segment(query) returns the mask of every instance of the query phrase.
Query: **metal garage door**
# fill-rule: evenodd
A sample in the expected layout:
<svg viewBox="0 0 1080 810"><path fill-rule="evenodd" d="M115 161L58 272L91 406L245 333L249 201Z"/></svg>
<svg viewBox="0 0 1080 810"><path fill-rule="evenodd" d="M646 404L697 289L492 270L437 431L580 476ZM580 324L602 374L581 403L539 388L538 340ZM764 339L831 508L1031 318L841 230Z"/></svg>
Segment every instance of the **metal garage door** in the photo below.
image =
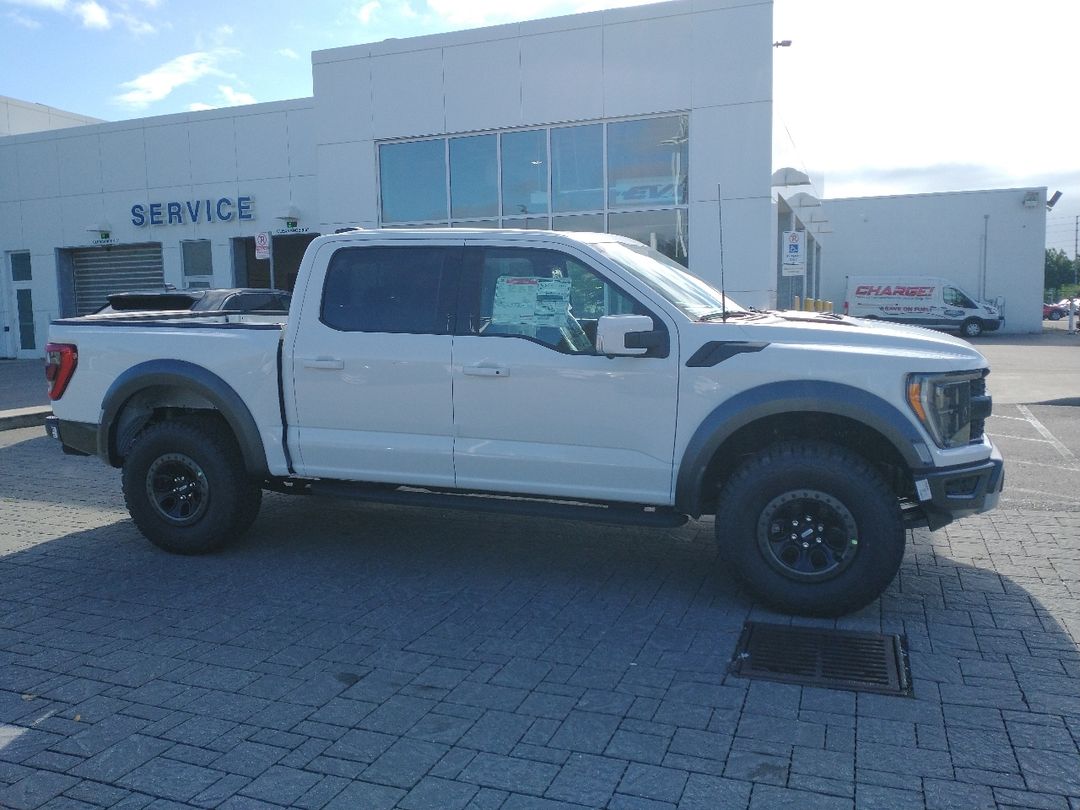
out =
<svg viewBox="0 0 1080 810"><path fill-rule="evenodd" d="M162 249L160 243L117 246L72 250L76 312L80 316L93 312L107 304L107 294L131 290L162 288L164 284Z"/></svg>

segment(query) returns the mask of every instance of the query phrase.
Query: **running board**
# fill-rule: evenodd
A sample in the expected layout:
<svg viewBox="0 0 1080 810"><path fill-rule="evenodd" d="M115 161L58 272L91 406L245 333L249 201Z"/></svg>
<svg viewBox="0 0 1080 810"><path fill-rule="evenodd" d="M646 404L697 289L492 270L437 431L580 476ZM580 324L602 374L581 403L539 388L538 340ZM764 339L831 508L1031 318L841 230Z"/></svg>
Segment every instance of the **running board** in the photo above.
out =
<svg viewBox="0 0 1080 810"><path fill-rule="evenodd" d="M684 525L688 519L686 515L661 507L635 507L630 505L585 503L574 501L551 501L532 498L475 493L459 494L401 487L397 488L366 484L324 480L313 480L302 486L278 491L306 492L315 495L366 502L412 506L418 506L543 518L562 519L621 525L633 525L666 528L674 528Z"/></svg>

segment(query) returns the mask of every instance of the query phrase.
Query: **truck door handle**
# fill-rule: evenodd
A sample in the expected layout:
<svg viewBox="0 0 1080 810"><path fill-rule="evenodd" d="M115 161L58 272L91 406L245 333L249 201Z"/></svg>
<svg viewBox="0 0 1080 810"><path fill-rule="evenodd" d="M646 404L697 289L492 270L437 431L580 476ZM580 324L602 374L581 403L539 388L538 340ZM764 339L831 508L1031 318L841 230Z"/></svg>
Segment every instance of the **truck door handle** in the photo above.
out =
<svg viewBox="0 0 1080 810"><path fill-rule="evenodd" d="M338 370L343 369L344 365L342 359L332 358L311 358L303 360L304 368Z"/></svg>
<svg viewBox="0 0 1080 810"><path fill-rule="evenodd" d="M462 367L465 375L475 376L498 377L505 377L509 376L509 369L503 366L475 365Z"/></svg>

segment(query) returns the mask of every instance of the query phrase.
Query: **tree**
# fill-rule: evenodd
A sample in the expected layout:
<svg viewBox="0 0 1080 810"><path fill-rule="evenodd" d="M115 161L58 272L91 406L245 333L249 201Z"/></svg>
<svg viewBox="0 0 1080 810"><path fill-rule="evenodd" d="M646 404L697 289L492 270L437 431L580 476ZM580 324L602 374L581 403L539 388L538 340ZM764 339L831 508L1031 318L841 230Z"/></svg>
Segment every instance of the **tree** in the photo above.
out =
<svg viewBox="0 0 1080 810"><path fill-rule="evenodd" d="M1076 276L1077 266L1062 249L1046 249L1044 279L1044 289L1059 289L1067 285L1072 285Z"/></svg>

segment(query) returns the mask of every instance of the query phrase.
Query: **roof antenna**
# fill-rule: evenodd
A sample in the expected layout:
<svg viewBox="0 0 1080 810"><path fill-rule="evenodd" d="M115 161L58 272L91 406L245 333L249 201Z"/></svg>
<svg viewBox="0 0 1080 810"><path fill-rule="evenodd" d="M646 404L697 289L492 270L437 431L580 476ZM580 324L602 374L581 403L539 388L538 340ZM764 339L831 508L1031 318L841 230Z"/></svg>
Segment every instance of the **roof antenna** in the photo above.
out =
<svg viewBox="0 0 1080 810"><path fill-rule="evenodd" d="M717 183L718 199L719 244L720 253L719 257L720 279L720 289L722 297L722 322L726 322L727 318L726 297L724 273L723 227L721 185Z"/></svg>

